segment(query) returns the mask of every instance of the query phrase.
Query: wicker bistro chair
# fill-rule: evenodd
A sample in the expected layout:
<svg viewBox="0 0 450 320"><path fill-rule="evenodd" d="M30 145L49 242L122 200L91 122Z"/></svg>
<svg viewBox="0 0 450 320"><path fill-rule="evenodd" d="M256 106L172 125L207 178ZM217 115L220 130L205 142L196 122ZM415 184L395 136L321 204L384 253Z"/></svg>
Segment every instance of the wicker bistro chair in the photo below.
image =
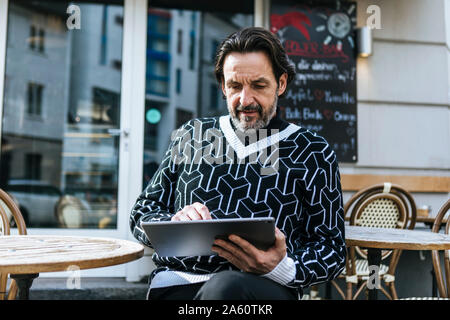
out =
<svg viewBox="0 0 450 320"><path fill-rule="evenodd" d="M417 212L414 200L410 193L400 186L387 183L371 186L357 192L348 200L344 206L344 214L349 217L350 225L370 227L393 228L403 228L414 229ZM359 247L349 247L345 271L338 277L344 279L346 284L346 293L341 289L335 280L331 282L341 296L345 299L351 300L356 299L365 287L369 278L369 269L367 257L367 250ZM388 256L390 259L389 264L383 262L380 266L379 274L385 284L389 288L390 293L380 284L380 290L389 299L398 299L395 287L395 271L402 251L397 249L395 250L382 250L382 261L387 261ZM357 291L353 295L353 285L357 285Z"/></svg>
<svg viewBox="0 0 450 320"><path fill-rule="evenodd" d="M0 228L1 226L0 236L10 235L10 225L13 221L18 230L18 234L22 235L26 235L27 233L25 222L21 213L17 205L11 196L10 196L4 191L0 189L0 221L1 219ZM0 300L4 300L6 299L11 300L15 299L17 292L17 285L15 280L11 280L10 285L8 291L8 274L4 274L0 273Z"/></svg>
<svg viewBox="0 0 450 320"><path fill-rule="evenodd" d="M436 276L436 280L438 289L439 297L411 297L400 299L403 300L450 300L450 250L432 250L432 256L433 268ZM439 210L432 227L432 232L440 233L441 224L447 215L447 222L444 229L446 234L450 234L450 198ZM440 257L443 252L443 257L442 264Z"/></svg>

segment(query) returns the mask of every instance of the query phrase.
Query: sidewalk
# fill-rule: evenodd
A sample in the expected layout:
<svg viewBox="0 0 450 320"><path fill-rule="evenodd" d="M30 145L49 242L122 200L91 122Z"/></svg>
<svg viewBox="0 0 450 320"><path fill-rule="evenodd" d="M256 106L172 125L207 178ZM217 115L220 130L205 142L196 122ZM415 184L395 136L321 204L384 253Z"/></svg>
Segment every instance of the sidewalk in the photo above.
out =
<svg viewBox="0 0 450 320"><path fill-rule="evenodd" d="M145 300L148 287L146 279L141 282L134 283L125 281L125 278L81 278L80 289L71 289L67 282L67 278L36 278L33 282L30 292L29 300L118 300Z"/></svg>

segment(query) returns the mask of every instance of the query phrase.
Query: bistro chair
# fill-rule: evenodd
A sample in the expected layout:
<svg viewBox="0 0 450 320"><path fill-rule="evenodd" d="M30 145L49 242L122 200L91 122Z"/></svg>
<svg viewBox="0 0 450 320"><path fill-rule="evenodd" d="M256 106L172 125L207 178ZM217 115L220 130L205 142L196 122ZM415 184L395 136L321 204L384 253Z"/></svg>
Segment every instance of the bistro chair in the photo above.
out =
<svg viewBox="0 0 450 320"><path fill-rule="evenodd" d="M11 196L7 194L4 190L0 189L0 217L1 221L0 226L0 236L10 235L10 226L13 222L16 227L17 227L19 235L25 235L27 234L25 221L16 203ZM17 285L15 280L11 280L8 291L8 274L4 274L0 273L0 300L14 300L17 294Z"/></svg>
<svg viewBox="0 0 450 320"><path fill-rule="evenodd" d="M413 229L415 225L417 211L414 199L410 193L401 186L386 182L382 184L377 184L363 189L354 194L344 205L344 216L349 216L350 225L361 226L367 227ZM343 298L349 300L356 299L365 287L369 278L369 269L367 257L367 250L356 246L347 248L348 255L345 269L338 278L343 279L346 284L346 292L344 292L334 279L331 283ZM395 287L395 272L402 250L397 249L395 250L382 250L382 262L379 270L379 274L385 285L389 289L390 293L380 284L380 290L389 300L398 299ZM353 284L358 288L353 295ZM390 256L389 264L383 263Z"/></svg>
<svg viewBox="0 0 450 320"><path fill-rule="evenodd" d="M403 300L450 300L450 250L432 250L432 256L433 268L436 278L437 285L438 289L439 297L411 297L400 299ZM450 199L445 202L445 203L439 210L432 227L432 232L440 233L440 229L445 217L447 216L447 222L444 231L446 234L450 234ZM441 264L441 257L443 251L443 258Z"/></svg>

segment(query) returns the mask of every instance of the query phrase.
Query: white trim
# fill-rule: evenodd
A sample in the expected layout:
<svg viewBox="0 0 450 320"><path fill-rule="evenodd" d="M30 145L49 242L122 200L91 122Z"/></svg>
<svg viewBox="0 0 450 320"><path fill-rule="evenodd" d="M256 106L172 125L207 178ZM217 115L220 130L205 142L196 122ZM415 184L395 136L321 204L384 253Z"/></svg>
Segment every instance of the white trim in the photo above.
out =
<svg viewBox="0 0 450 320"><path fill-rule="evenodd" d="M272 280L283 285L287 285L290 282L295 280L296 274L296 268L294 260L286 254L282 261L279 262L277 266L268 273L264 274L262 276Z"/></svg>
<svg viewBox="0 0 450 320"><path fill-rule="evenodd" d="M245 147L237 136L231 125L230 120L230 115L220 116L219 120L220 126L226 138L240 159L244 159L248 156L253 153L262 151L268 147L278 143L280 141L285 139L295 132L301 128L296 125L291 123L285 129L281 131L266 137L251 144Z"/></svg>
<svg viewBox="0 0 450 320"><path fill-rule="evenodd" d="M383 193L390 193L392 185L392 184L388 182L385 182L384 184Z"/></svg>
<svg viewBox="0 0 450 320"><path fill-rule="evenodd" d="M143 119L145 112L146 65L148 4L146 0L125 0L124 29L124 43L122 60L125 64L123 70L122 106L123 116L121 120L122 128L129 128L129 137L124 140L121 146L120 161L120 178L119 183L121 191L118 225L122 238L137 241L132 235L129 226L129 218L131 209L142 190L144 139L144 123ZM143 259L126 265L126 274L127 281L136 281L140 280L139 270L150 272L145 266Z"/></svg>
<svg viewBox="0 0 450 320"><path fill-rule="evenodd" d="M132 55L134 43L134 8L135 0L124 0L123 32L122 55L121 93L120 125L121 135L119 150L118 189L117 228L119 238L127 239L126 228L127 224L125 220L127 215L129 178L128 174L130 158L130 137L132 132L130 124L131 112L131 108L133 105L133 92L132 77L134 65ZM123 134L126 130L129 134Z"/></svg>
<svg viewBox="0 0 450 320"><path fill-rule="evenodd" d="M0 0L0 138L2 134L2 120L4 100L4 81L6 69L6 59L7 37L8 13L8 0Z"/></svg>

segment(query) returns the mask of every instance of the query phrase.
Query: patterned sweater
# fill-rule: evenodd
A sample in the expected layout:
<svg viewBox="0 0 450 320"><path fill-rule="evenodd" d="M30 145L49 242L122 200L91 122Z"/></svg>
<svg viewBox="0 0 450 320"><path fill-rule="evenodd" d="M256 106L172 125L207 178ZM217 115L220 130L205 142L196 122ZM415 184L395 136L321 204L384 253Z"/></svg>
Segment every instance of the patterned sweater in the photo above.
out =
<svg viewBox="0 0 450 320"><path fill-rule="evenodd" d="M144 221L170 220L173 215L187 205L197 202L207 205L213 219L248 217L275 217L277 227L286 235L287 256L292 263L295 276L284 285L297 289L302 295L302 288L333 279L344 269L346 254L344 232L343 204L338 165L335 154L325 139L305 129L275 117L270 122L265 131L259 130L257 139L244 139L238 135L228 116L194 119L183 125L176 133L172 140L159 168L148 185L138 198L130 216L130 228L135 237L146 246L153 247L139 224ZM154 253L153 260L157 267L150 276L150 281L158 272L170 270L176 273L185 272L199 276L237 268L219 256L162 257Z"/></svg>

